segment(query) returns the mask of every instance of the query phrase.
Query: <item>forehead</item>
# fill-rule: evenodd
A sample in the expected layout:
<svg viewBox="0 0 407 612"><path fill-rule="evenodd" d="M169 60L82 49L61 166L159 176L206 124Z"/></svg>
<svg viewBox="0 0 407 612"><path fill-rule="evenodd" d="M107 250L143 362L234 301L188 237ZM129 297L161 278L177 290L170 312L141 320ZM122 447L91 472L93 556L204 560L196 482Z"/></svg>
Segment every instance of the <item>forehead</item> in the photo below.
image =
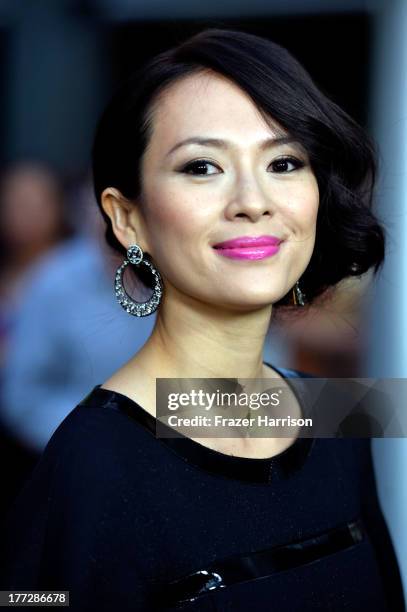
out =
<svg viewBox="0 0 407 612"><path fill-rule="evenodd" d="M199 135L229 138L238 142L255 142L267 136L283 135L287 133L275 122L268 124L254 103L245 91L236 84L225 77L211 71L203 73L190 75L172 84L162 92L152 109L152 136L150 144L154 147L154 141L159 143L161 147L189 137Z"/></svg>

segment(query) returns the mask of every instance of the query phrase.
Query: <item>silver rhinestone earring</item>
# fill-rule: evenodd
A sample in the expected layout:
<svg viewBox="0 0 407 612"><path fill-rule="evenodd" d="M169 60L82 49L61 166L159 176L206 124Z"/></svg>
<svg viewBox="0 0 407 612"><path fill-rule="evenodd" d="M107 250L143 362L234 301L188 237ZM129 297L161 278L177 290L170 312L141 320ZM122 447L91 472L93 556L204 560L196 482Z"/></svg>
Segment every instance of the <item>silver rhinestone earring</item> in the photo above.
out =
<svg viewBox="0 0 407 612"><path fill-rule="evenodd" d="M305 306L305 295L301 289L299 283L299 281L297 281L294 286L293 289L293 301L294 305L296 305Z"/></svg>
<svg viewBox="0 0 407 612"><path fill-rule="evenodd" d="M136 244L129 246L127 253L127 258L117 270L115 278L115 294L117 299L120 304L129 314L140 317L149 315L156 311L160 303L163 292L163 288L161 276L150 260L146 258L140 246ZM154 278L154 288L153 293L147 301L143 302L136 302L129 296L124 288L123 281L123 274L126 266L130 264L138 266L143 265L149 268Z"/></svg>

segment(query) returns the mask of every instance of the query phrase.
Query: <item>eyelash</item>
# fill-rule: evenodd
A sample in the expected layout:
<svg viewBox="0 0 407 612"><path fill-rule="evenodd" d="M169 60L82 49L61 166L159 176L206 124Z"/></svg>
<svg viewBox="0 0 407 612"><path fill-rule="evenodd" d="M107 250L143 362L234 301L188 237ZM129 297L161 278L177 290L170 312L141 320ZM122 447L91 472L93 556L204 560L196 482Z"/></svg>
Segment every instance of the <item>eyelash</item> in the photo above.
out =
<svg viewBox="0 0 407 612"><path fill-rule="evenodd" d="M195 167L198 165L202 166L208 164L217 167L214 163L208 160L204 159L199 159L188 163L181 168L180 172L187 174L191 174L194 176L200 176L202 177L207 176L211 176L219 173L205 174L195 174L187 171L189 169ZM293 170L289 170L284 172L275 172L281 174L287 174L301 168L305 166L305 163L294 157L290 156L285 156L277 159L271 163L274 164L280 162L291 162L295 166Z"/></svg>

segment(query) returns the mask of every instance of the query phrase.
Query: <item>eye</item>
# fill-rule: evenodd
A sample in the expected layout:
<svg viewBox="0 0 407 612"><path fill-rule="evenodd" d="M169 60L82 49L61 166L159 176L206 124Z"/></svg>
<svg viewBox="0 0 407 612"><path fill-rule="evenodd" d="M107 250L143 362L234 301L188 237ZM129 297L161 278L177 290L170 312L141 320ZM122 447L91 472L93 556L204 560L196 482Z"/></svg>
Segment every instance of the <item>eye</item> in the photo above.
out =
<svg viewBox="0 0 407 612"><path fill-rule="evenodd" d="M303 167L305 166L304 162L294 157L285 156L277 159L270 164L272 168L273 166L273 171L277 173L288 173ZM291 169L287 168L291 165Z"/></svg>
<svg viewBox="0 0 407 612"><path fill-rule="evenodd" d="M209 161L204 159L200 159L189 163L184 166L181 170L181 172L194 175L201 176L205 176L213 174L218 174L215 172L205 172L208 166L212 166L214 168L219 168Z"/></svg>

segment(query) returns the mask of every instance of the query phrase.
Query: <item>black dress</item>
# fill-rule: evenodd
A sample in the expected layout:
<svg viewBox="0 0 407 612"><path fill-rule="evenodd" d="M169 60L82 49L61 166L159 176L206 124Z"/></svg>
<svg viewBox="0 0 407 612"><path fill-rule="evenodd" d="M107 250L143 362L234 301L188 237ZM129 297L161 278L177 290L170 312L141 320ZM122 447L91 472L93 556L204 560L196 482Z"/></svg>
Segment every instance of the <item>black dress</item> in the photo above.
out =
<svg viewBox="0 0 407 612"><path fill-rule="evenodd" d="M0 584L1 590L69 590L71 611L138 611L167 610L241 612L381 611L398 612L405 610L398 567L391 540L379 506L368 439L299 438L287 450L270 459L254 459L231 456L212 450L188 438L155 438L155 419L136 403L122 394L97 387L69 414L52 437L33 474L16 501L2 537L2 570ZM296 371L279 369L283 377L307 376Z"/></svg>

